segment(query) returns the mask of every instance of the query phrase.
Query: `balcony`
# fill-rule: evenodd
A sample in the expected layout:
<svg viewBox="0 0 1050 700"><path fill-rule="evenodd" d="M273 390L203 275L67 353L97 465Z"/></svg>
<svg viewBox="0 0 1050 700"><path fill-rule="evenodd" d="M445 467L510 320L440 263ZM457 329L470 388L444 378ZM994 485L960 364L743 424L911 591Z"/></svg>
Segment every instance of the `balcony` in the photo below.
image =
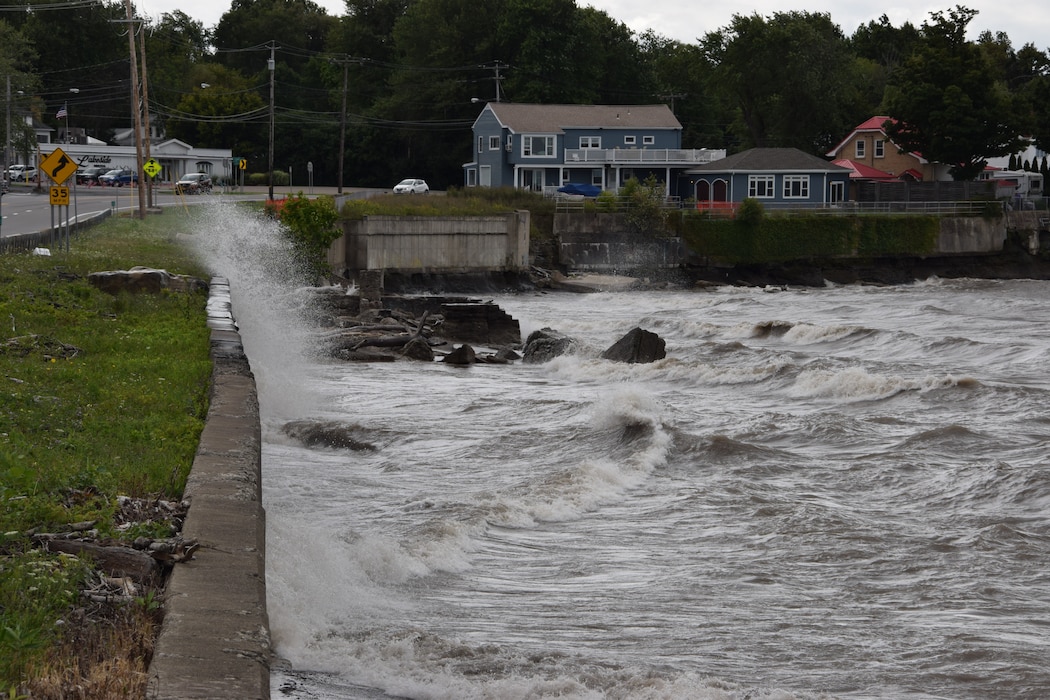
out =
<svg viewBox="0 0 1050 700"><path fill-rule="evenodd" d="M582 164L607 165L625 165L640 164L674 166L698 165L715 161L726 157L725 149L672 149L638 148L618 149L565 149L564 161L565 165Z"/></svg>

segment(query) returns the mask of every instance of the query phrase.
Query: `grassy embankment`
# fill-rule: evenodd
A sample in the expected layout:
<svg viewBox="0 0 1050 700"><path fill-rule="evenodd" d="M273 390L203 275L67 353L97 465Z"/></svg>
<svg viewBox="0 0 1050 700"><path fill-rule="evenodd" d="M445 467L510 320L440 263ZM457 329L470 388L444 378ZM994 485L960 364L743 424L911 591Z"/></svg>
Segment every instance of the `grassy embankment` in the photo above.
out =
<svg viewBox="0 0 1050 700"><path fill-rule="evenodd" d="M121 219L109 221L74 238L69 253L57 251L50 257L22 253L0 256L0 528L0 693L5 697L145 698L148 662L161 611L156 590L140 590L125 604L98 604L82 594L99 583L100 574L84 559L42 552L33 536L87 527L99 541L171 536L164 525L146 523L119 530L114 524L119 496L180 501L206 415L211 366L205 313L206 293L110 296L88 283L88 273L142 265L207 278L203 269L170 233L186 224L186 213L172 210L144 221Z"/></svg>

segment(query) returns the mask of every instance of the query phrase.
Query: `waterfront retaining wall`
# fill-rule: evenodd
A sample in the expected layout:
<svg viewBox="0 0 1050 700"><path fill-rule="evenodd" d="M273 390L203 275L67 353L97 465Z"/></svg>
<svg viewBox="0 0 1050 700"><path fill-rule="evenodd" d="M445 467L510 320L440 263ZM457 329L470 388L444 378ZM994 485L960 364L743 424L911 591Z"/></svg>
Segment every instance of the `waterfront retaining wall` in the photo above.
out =
<svg viewBox="0 0 1050 700"><path fill-rule="evenodd" d="M261 428L255 380L249 366L233 316L228 281L218 277L211 282L208 312L213 366L210 407L183 497L191 503L182 533L185 539L196 539L200 546L190 561L176 565L164 590L164 618L150 668L150 700L190 700L194 699L265 700L270 697L271 649L265 587L265 523L261 487Z"/></svg>
<svg viewBox="0 0 1050 700"><path fill-rule="evenodd" d="M371 216L343 222L344 235L329 248L328 261L333 270L350 279L354 279L361 270L376 270L404 274L456 274L527 270L529 265L529 236L531 221L529 211L517 211L504 216Z"/></svg>

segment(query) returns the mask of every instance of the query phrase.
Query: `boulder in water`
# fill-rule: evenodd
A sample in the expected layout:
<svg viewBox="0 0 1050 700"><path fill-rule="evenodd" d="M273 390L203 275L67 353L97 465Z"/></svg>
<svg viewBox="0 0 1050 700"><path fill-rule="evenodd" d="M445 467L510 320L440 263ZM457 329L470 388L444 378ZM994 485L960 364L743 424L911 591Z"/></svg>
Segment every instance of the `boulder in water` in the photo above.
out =
<svg viewBox="0 0 1050 700"><path fill-rule="evenodd" d="M523 352L523 361L527 363L542 363L575 350L576 346L575 340L550 328L545 327L531 333L527 338Z"/></svg>
<svg viewBox="0 0 1050 700"><path fill-rule="evenodd" d="M655 333L636 327L626 334L609 348L601 354L601 358L609 360L630 363L650 363L666 357L665 341Z"/></svg>

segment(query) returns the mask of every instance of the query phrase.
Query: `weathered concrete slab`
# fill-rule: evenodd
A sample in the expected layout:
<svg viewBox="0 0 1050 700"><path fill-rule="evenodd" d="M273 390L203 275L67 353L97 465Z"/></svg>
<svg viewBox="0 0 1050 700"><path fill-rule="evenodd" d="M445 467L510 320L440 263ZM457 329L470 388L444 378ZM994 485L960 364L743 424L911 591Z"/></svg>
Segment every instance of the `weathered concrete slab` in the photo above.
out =
<svg viewBox="0 0 1050 700"><path fill-rule="evenodd" d="M191 503L182 536L195 539L201 544L191 561L176 566L165 589L165 616L150 669L150 697L158 700L217 699L269 699L271 650L265 591L265 515L261 501L261 431L256 386L229 311L229 283L219 278L212 281L208 323L212 331L213 386L209 412L184 496Z"/></svg>

